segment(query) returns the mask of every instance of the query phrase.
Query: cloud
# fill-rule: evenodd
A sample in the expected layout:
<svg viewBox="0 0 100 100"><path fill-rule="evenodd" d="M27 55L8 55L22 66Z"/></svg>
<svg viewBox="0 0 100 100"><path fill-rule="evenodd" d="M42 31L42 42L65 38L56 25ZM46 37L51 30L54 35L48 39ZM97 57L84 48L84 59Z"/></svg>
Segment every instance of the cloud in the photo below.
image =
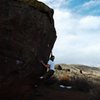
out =
<svg viewBox="0 0 100 100"><path fill-rule="evenodd" d="M100 0L90 0L82 5L84 6L82 7L89 8L93 7L99 5L100 5Z"/></svg>
<svg viewBox="0 0 100 100"><path fill-rule="evenodd" d="M88 30L86 29L90 30L93 29L91 30L95 30L95 31L100 29L100 20L99 22L100 18L100 17L96 16L85 16L87 17L83 17L80 21L81 28L85 29Z"/></svg>
<svg viewBox="0 0 100 100"><path fill-rule="evenodd" d="M65 2L67 5L72 1L76 1L74 0L46 0L42 0L44 1L48 4L50 4L50 6L54 7L54 16L55 26L57 33L57 39L54 46L53 51L56 57L55 62L58 63L78 64L83 64L96 66L99 65L100 67L100 60L99 62L100 56L100 38L99 40L100 34L100 17L98 13L98 16L91 13L92 14L88 14L82 15L80 12L86 13L85 10L83 10L83 7L92 8L91 7L91 6L98 5L99 2L97 2L99 0L89 0L89 2L86 1L88 0L84 0L83 5L80 1L80 3L77 3L79 11L77 14L78 11L74 12L72 11L75 11L71 8L68 8L68 6L65 8L61 6L64 5ZM97 3L93 5L94 2L95 2ZM94 11L93 9L92 12ZM51 3L52 2L54 3ZM84 8L85 9L87 8Z"/></svg>
<svg viewBox="0 0 100 100"><path fill-rule="evenodd" d="M72 12L67 12L63 11L55 10L55 16L54 14L55 21L55 25L57 32L58 37L54 47L53 51L56 56L56 63L70 63L83 64L94 65L98 65L100 64L99 61L100 57L97 55L100 55L99 50L100 52L100 38L99 40L100 34L99 36L100 30L100 17L96 16L83 16L81 17L76 15L76 16L71 13Z"/></svg>
<svg viewBox="0 0 100 100"><path fill-rule="evenodd" d="M85 0L84 0L85 2L80 6L76 7L76 9L74 11L77 9L77 13L79 14L79 13L83 15L92 15L90 14L99 16L100 14L100 0L87 0L89 1ZM73 0L73 1L74 1L75 0ZM86 1L87 1L87 2L86 3Z"/></svg>

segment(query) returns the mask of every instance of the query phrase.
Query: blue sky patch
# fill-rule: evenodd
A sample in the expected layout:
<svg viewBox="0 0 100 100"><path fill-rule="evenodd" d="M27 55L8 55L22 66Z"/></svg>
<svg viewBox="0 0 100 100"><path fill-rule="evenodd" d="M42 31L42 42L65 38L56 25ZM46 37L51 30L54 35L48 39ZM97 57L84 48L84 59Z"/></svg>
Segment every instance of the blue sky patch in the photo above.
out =
<svg viewBox="0 0 100 100"><path fill-rule="evenodd" d="M68 9L73 13L74 13L82 15L90 15L99 16L100 14L100 1L96 0L66 0L66 2L60 7L64 9Z"/></svg>

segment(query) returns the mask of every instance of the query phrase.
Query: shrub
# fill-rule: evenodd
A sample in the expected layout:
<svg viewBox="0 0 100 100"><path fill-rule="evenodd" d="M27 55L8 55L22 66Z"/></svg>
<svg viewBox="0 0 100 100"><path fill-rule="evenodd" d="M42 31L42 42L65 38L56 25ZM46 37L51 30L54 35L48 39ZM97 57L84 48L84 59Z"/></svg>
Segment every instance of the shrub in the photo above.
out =
<svg viewBox="0 0 100 100"><path fill-rule="evenodd" d="M73 80L72 81L72 86L74 90L78 90L84 92L89 92L89 91L91 88L90 82L84 78L77 78Z"/></svg>
<svg viewBox="0 0 100 100"><path fill-rule="evenodd" d="M90 100L100 100L100 86L98 86L94 87L92 90L91 88L90 95Z"/></svg>

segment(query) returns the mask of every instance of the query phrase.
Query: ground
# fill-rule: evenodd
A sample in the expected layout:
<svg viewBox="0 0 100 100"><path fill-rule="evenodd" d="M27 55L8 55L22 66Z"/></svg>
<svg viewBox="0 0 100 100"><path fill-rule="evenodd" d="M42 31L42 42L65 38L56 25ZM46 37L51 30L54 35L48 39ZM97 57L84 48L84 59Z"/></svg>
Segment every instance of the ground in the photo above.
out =
<svg viewBox="0 0 100 100"><path fill-rule="evenodd" d="M32 94L35 95L30 99L34 100L32 98L34 98L36 100L90 100L89 97L89 93L86 93L81 91L77 91L72 89L68 89L62 88L58 86L54 87L55 86L48 86L42 85L44 86L38 86L36 89L35 93Z"/></svg>

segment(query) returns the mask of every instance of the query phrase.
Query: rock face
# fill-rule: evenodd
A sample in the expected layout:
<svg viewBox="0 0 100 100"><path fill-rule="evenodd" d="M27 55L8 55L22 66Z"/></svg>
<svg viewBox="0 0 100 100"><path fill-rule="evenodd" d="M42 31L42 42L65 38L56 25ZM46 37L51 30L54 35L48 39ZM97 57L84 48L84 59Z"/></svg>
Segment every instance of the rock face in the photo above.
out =
<svg viewBox="0 0 100 100"><path fill-rule="evenodd" d="M35 7L26 3L20 2L16 0L0 0L0 100L4 99L5 100L9 100L7 99L14 100L25 100L26 96L32 91L32 86L34 85L38 78L45 70L41 64L40 64L39 60L43 59L46 63L48 61L49 55L53 47L54 43L56 39L56 32L54 27L53 16L50 16L53 14L53 10L45 5L43 3L38 2L38 7L40 3L41 4L42 4L42 8Z"/></svg>

